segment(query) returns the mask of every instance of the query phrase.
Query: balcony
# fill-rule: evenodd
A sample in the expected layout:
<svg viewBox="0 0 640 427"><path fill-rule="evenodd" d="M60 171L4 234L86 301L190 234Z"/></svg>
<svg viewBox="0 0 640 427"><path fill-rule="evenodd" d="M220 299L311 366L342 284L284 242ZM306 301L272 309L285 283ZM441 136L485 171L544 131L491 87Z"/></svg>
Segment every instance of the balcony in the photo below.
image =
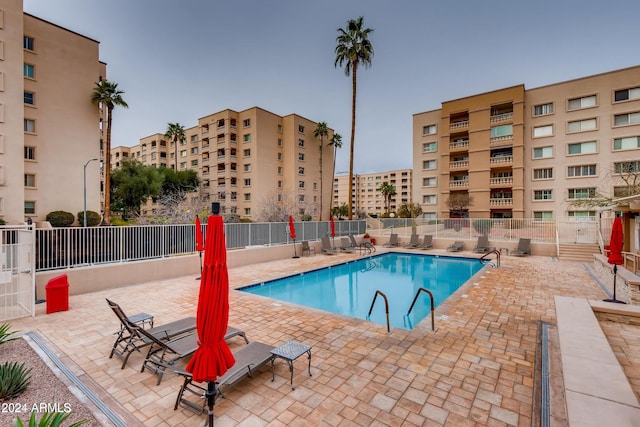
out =
<svg viewBox="0 0 640 427"><path fill-rule="evenodd" d="M495 156L490 158L490 165L508 165L513 163L513 156Z"/></svg>
<svg viewBox="0 0 640 427"><path fill-rule="evenodd" d="M511 198L490 198L490 207L511 207L513 204L513 199Z"/></svg>
<svg viewBox="0 0 640 427"><path fill-rule="evenodd" d="M449 187L452 188L465 188L469 187L469 181L467 180L450 180L449 183Z"/></svg>
<svg viewBox="0 0 640 427"><path fill-rule="evenodd" d="M491 178L490 179L490 185L493 186L512 186L513 184L513 177L493 177Z"/></svg>
<svg viewBox="0 0 640 427"><path fill-rule="evenodd" d="M460 161L453 161L449 163L449 169L468 169L469 165L469 160L462 160Z"/></svg>
<svg viewBox="0 0 640 427"><path fill-rule="evenodd" d="M492 115L490 118L490 122L491 124L503 122L507 121L511 121L513 118L513 112L507 112L507 113Z"/></svg>
<svg viewBox="0 0 640 427"><path fill-rule="evenodd" d="M470 140L466 139L465 140L461 140L450 142L449 147L450 151L454 151L463 150L467 149L469 146L469 141Z"/></svg>
<svg viewBox="0 0 640 427"><path fill-rule="evenodd" d="M498 143L509 142L513 140L513 135L505 135L503 136L491 137L490 139L490 143L493 144Z"/></svg>
<svg viewBox="0 0 640 427"><path fill-rule="evenodd" d="M468 129L469 125L469 121L467 120L460 120L462 121L457 121L449 124L449 130L454 131L458 131L466 129Z"/></svg>

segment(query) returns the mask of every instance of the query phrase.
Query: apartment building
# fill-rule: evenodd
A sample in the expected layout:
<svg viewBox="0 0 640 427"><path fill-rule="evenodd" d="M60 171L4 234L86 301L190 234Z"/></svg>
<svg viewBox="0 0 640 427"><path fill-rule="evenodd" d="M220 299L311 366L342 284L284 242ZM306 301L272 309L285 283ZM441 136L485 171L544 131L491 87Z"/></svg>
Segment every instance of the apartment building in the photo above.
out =
<svg viewBox="0 0 640 427"><path fill-rule="evenodd" d="M322 145L319 137L313 135L318 123L295 114L280 116L258 107L253 107L242 111L224 110L199 118L196 126L185 129L185 140L176 145L159 133L142 138L136 147L115 147L112 151L112 164L117 168L124 158L132 158L146 165L175 168L179 170L196 169L201 180L200 196L204 202L220 202L222 213L235 213L244 218L253 219L261 204L268 199L277 202L288 202L296 206L298 215L307 214L313 218L327 220L331 206L333 149L328 143L334 132L330 130ZM148 206L143 213L152 214L152 208Z"/></svg>
<svg viewBox="0 0 640 427"><path fill-rule="evenodd" d="M412 198L412 191L413 181L411 168L384 172L380 172L364 174L354 174L352 190L352 204L354 213L358 212L373 216L380 216L386 212L385 198L379 190L380 187L385 181L394 187L397 193L391 197L390 204L390 211L395 212L402 204L414 202ZM332 207L337 207L343 204L348 204L348 175L339 175L334 177L333 190L333 198Z"/></svg>
<svg viewBox="0 0 640 427"><path fill-rule="evenodd" d="M443 108L415 114L413 118L413 135L414 197L422 206L425 218L448 217L534 218L543 219L558 217L596 217L596 208L584 202L599 195L612 196L627 195L629 187L625 181L625 172L638 172L640 157L640 67L633 67L531 89L521 85L441 103Z"/></svg>
<svg viewBox="0 0 640 427"><path fill-rule="evenodd" d="M0 217L9 224L23 223L28 217L35 222L43 220L50 211L61 210L77 213L83 210L84 171L86 162L101 155L100 108L90 102L95 83L106 76L106 64L99 61L99 42L23 12L23 2L19 0L5 0L0 7ZM100 212L100 168L97 161L86 166L87 209ZM61 198L61 188L66 196Z"/></svg>

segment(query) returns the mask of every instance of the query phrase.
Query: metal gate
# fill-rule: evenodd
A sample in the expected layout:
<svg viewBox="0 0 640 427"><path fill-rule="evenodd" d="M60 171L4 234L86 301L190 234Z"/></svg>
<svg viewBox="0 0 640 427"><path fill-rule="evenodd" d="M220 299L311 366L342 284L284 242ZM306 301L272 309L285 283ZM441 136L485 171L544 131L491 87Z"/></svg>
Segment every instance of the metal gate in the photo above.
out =
<svg viewBox="0 0 640 427"><path fill-rule="evenodd" d="M595 217L562 217L557 219L557 228L559 243L590 244L598 243L598 225Z"/></svg>
<svg viewBox="0 0 640 427"><path fill-rule="evenodd" d="M0 226L0 321L35 315L35 259L34 255L35 241L35 225L26 225L24 226Z"/></svg>

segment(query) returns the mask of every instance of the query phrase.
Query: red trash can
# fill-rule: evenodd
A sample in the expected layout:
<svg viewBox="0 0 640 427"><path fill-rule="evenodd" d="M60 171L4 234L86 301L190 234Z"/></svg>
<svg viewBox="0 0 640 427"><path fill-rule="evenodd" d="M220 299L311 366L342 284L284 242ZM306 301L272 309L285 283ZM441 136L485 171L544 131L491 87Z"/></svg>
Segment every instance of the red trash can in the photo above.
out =
<svg viewBox="0 0 640 427"><path fill-rule="evenodd" d="M46 294L46 313L49 314L55 312L68 310L68 290L69 286L67 274L63 274L50 279L45 286Z"/></svg>

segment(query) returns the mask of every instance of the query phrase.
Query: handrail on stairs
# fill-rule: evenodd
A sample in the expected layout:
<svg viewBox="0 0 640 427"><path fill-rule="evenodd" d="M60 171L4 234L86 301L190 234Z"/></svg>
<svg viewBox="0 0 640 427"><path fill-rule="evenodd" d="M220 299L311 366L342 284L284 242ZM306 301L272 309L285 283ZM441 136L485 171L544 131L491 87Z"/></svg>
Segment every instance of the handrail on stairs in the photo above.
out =
<svg viewBox="0 0 640 427"><path fill-rule="evenodd" d="M435 331L434 305L434 299L433 295L430 291L425 288L421 287L417 291L412 303L406 315L408 317L414 306L417 300L420 293L421 292L425 292L429 295L430 299L431 317L432 331Z"/></svg>
<svg viewBox="0 0 640 427"><path fill-rule="evenodd" d="M367 317L368 320L370 316L374 307L374 305L378 295L381 295L384 300L385 304L386 318L387 327L387 331L390 335L391 331L390 329L389 310L389 306L387 297L384 293L379 290L377 290L375 294L369 311Z"/></svg>
<svg viewBox="0 0 640 427"><path fill-rule="evenodd" d="M492 250L486 253L479 258L480 263L484 264L485 261L490 262L487 258L489 255L494 254L496 255L496 263L495 265L491 264L496 268L500 268L500 261L501 255L500 251L496 250L497 249L492 249Z"/></svg>

